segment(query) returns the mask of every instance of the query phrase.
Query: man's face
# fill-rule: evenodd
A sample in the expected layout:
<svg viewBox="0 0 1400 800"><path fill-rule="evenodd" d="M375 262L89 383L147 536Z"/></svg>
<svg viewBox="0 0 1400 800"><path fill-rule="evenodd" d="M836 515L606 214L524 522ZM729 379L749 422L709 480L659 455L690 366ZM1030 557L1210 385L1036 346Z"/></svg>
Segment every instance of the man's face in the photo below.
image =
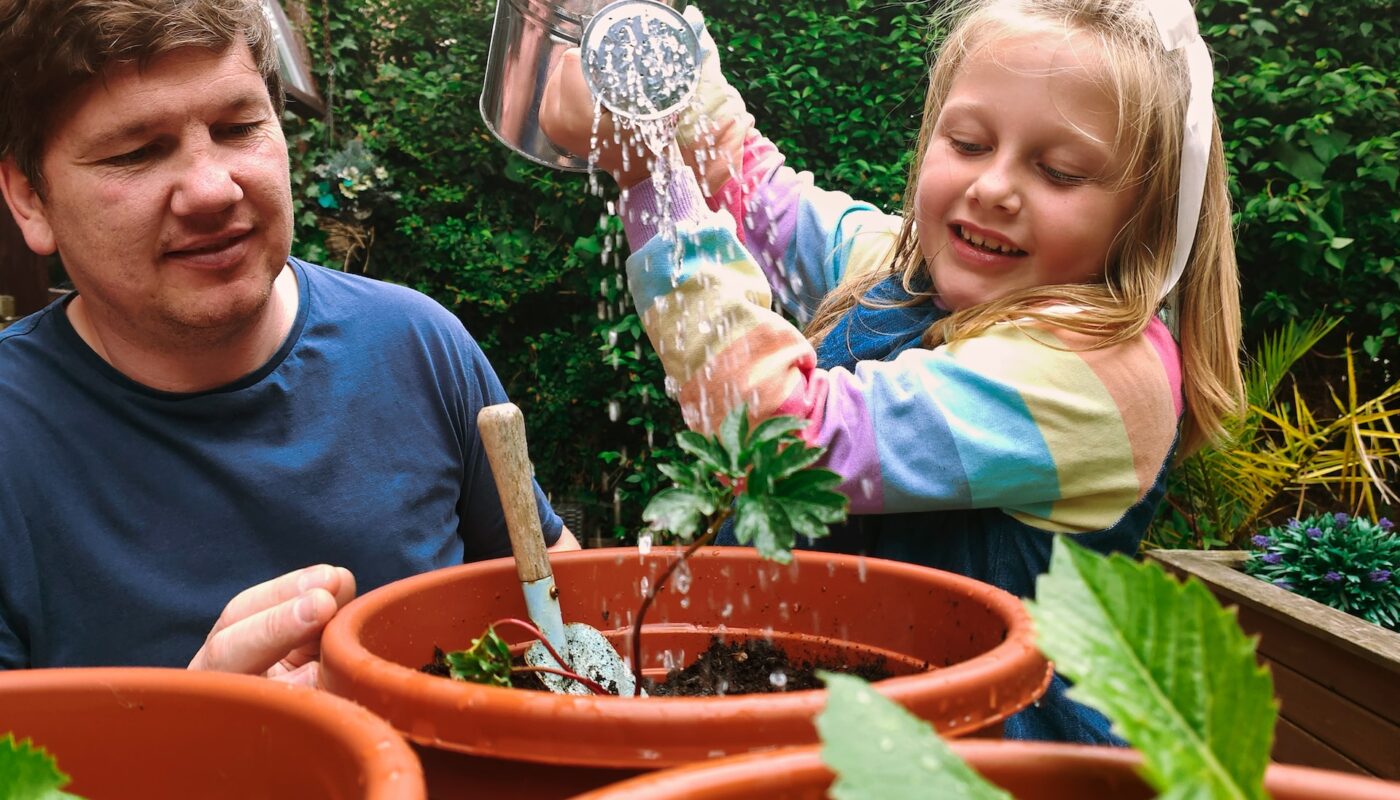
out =
<svg viewBox="0 0 1400 800"><path fill-rule="evenodd" d="M42 198L6 163L7 187L12 203L29 204L32 213L20 222L29 245L40 253L58 252L85 305L84 311L101 332L171 344L233 335L254 325L264 312L273 282L289 254L292 223L287 151L279 120L246 45L240 43L222 52L187 47L156 58L143 71L130 64L112 67L73 96L52 126L41 164L45 190Z"/></svg>

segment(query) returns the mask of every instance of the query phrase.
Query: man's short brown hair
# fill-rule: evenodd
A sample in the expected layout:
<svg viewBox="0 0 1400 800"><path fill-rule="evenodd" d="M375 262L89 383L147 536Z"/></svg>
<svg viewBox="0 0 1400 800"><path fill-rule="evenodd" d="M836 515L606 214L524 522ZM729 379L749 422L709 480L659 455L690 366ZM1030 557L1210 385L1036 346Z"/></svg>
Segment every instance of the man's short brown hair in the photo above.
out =
<svg viewBox="0 0 1400 800"><path fill-rule="evenodd" d="M0 158L12 158L36 188L42 188L41 163L52 119L73 93L112 64L133 63L142 68L155 58L179 48L196 47L222 52L241 38L246 42L278 113L284 106L271 29L258 0L0 0Z"/></svg>

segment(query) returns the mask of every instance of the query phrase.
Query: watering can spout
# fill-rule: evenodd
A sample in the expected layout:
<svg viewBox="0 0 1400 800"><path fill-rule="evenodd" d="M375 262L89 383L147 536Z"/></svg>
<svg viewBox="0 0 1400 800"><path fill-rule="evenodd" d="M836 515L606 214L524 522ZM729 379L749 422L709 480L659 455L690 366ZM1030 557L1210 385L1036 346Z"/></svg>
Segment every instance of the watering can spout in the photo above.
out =
<svg viewBox="0 0 1400 800"><path fill-rule="evenodd" d="M688 22L666 2L647 0L498 0L480 106L485 125L498 140L530 161L564 171L588 171L588 159L558 149L539 127L539 110L546 82L566 50L580 46L590 87L613 112L647 119L677 114L693 92L698 79L699 39ZM630 97L619 90L628 86Z"/></svg>

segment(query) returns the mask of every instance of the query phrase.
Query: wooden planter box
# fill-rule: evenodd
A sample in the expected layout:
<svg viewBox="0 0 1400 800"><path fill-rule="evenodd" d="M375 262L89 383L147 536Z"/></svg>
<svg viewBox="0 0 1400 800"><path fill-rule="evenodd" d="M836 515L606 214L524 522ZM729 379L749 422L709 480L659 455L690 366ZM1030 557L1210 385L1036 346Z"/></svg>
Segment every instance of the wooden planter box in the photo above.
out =
<svg viewBox="0 0 1400 800"><path fill-rule="evenodd" d="M1279 588L1240 571L1248 555L1241 551L1155 550L1146 555L1180 576L1193 576L1202 581L1225 606L1237 606L1239 624L1248 634L1260 636L1258 651L1261 663L1270 666L1281 707L1273 752L1274 760L1400 780L1400 634Z"/></svg>

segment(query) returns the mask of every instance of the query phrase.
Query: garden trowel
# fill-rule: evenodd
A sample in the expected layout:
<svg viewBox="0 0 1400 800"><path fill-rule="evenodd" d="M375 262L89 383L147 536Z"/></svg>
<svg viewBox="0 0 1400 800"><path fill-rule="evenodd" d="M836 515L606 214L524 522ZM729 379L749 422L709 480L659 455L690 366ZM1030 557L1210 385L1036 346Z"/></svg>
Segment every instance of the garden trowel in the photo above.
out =
<svg viewBox="0 0 1400 800"><path fill-rule="evenodd" d="M593 680L623 697L634 695L635 679L619 654L597 629L581 623L563 624L556 586L546 549L533 486L533 471L528 456L522 412L511 402L482 408L476 419L500 496L529 617L557 652L568 662L562 668ZM555 693L590 694L590 690L576 681L549 673L538 673L547 687ZM543 644L537 641L528 648L524 658L530 666L561 668Z"/></svg>

